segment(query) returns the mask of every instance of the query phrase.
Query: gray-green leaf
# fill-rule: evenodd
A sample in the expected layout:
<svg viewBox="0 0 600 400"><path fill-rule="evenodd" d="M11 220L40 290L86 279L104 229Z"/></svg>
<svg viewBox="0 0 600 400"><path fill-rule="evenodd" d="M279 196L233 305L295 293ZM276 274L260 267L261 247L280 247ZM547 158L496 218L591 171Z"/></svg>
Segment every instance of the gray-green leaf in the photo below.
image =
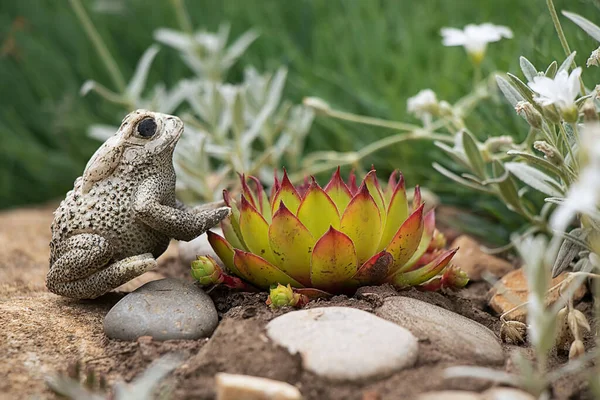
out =
<svg viewBox="0 0 600 400"><path fill-rule="evenodd" d="M537 190L550 196L560 197L565 193L560 189L561 185L548 175L541 171L524 163L515 162L504 163L506 169L527 185Z"/></svg>

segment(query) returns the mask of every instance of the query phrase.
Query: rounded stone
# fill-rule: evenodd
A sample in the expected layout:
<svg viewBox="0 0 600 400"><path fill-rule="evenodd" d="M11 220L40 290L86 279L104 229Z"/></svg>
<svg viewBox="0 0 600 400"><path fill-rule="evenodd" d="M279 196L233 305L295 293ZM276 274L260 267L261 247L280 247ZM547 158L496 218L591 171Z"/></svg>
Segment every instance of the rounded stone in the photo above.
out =
<svg viewBox="0 0 600 400"><path fill-rule="evenodd" d="M481 364L499 364L504 362L504 355L503 350L496 336L492 331L480 324L463 316L440 307L418 300L406 297L397 296L385 299L384 304L375 311L377 315L409 330L423 342L427 343L441 359L457 359L463 361L469 360Z"/></svg>
<svg viewBox="0 0 600 400"><path fill-rule="evenodd" d="M365 311L344 307L328 307L296 311L285 314L274 319L266 327L269 338L279 345L285 348L292 354L300 353L304 368L322 377L334 380L356 380L383 377L397 371L414 365L418 355L418 341L408 330Z"/></svg>
<svg viewBox="0 0 600 400"><path fill-rule="evenodd" d="M193 284L173 279L162 279L147 283L122 299L109 311L104 320L104 332L108 338L132 341L142 336L151 336L156 340L188 339L192 340L210 336L218 324L218 317L216 309L212 300L204 291Z"/></svg>

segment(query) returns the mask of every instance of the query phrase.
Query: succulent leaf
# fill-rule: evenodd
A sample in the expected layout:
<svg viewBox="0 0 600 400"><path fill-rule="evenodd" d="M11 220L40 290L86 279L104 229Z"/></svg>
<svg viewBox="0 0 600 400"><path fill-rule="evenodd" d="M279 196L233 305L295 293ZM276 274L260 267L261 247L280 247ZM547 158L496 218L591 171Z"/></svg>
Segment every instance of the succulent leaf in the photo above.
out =
<svg viewBox="0 0 600 400"><path fill-rule="evenodd" d="M334 292L340 289L357 271L357 258L354 246L352 240L345 234L331 227L316 243L312 253L311 266L310 272L312 285L316 288Z"/></svg>
<svg viewBox="0 0 600 400"><path fill-rule="evenodd" d="M243 236L241 232L239 224L240 218L240 212L236 202L231 197L228 191L224 189L223 194L224 200L227 206L231 208L231 216L228 221L231 222L231 226L244 250L248 249L244 241Z"/></svg>
<svg viewBox="0 0 600 400"><path fill-rule="evenodd" d="M388 276L390 268L391 268L394 260L391 254L385 251L381 251L373 256L363 264L352 278L351 281L355 282L357 285L374 284L380 283Z"/></svg>
<svg viewBox="0 0 600 400"><path fill-rule="evenodd" d="M416 270L404 273L400 272L394 275L391 281L395 286L400 287L416 286L426 282L440 273L449 263L456 252L456 250L448 250L426 265Z"/></svg>
<svg viewBox="0 0 600 400"><path fill-rule="evenodd" d="M228 270L237 275L239 275L239 272L235 266L233 261L234 255L234 249L230 243L226 239L219 235L211 231L207 231L207 238L211 246L219 258L227 268Z"/></svg>
<svg viewBox="0 0 600 400"><path fill-rule="evenodd" d="M283 202L286 206L292 213L296 214L301 201L301 197L289 179L285 170L282 180L280 189L276 192L275 196L271 200L271 210L273 215L279 208L280 203Z"/></svg>
<svg viewBox="0 0 600 400"><path fill-rule="evenodd" d="M222 278L223 272L220 267L212 257L208 256L198 256L196 260L192 261L191 266L191 273L194 278L203 286L218 284L222 282Z"/></svg>
<svg viewBox="0 0 600 400"><path fill-rule="evenodd" d="M331 226L338 230L340 226L340 217L336 206L332 200L316 182L314 177L305 196L302 200L298 209L297 216L302 223L309 231L314 238L320 238Z"/></svg>
<svg viewBox="0 0 600 400"><path fill-rule="evenodd" d="M342 179L340 173L340 169L339 167L333 175L331 179L325 187L324 190L329 196L335 204L340 215L342 214L350 202L352 198L352 193L351 195L350 190L346 184Z"/></svg>
<svg viewBox="0 0 600 400"><path fill-rule="evenodd" d="M424 206L422 204L418 209L411 214L402 225L397 232L386 249L394 258L394 263L390 274L394 274L405 269L405 265L410 259L417 249L421 239L424 228L423 213Z"/></svg>
<svg viewBox="0 0 600 400"><path fill-rule="evenodd" d="M403 270L408 270L419 261L419 260L427 251L432 241L435 230L435 211L431 210L425 215L424 220L424 227L421 239L417 248L415 252L412 256L406 263Z"/></svg>
<svg viewBox="0 0 600 400"><path fill-rule="evenodd" d="M262 257L271 263L274 263L275 259L269 243L269 225L264 218L248 200L242 195L240 215L240 230L245 241L249 251Z"/></svg>
<svg viewBox="0 0 600 400"><path fill-rule="evenodd" d="M419 186L417 184L414 189L414 194L413 198L412 209L413 211L423 204L421 191Z"/></svg>
<svg viewBox="0 0 600 400"><path fill-rule="evenodd" d="M303 287L300 283L261 257L255 254L235 249L234 260L235 267L241 272L243 278L251 282L258 287L265 289L269 288L275 281L285 285L289 284L295 287Z"/></svg>
<svg viewBox="0 0 600 400"><path fill-rule="evenodd" d="M380 241L379 245L377 250L381 251L388 246L402 224L407 218L409 214L408 202L404 182L404 177L400 174L399 182L396 185L391 193L387 209L387 215L384 229Z"/></svg>
<svg viewBox="0 0 600 400"><path fill-rule="evenodd" d="M270 246L273 252L275 259L275 265L283 271L296 279L306 286L310 284L310 265L312 252L315 240L309 231L300 221L300 220L287 209L284 203L281 203L279 209L274 216L268 232Z"/></svg>
<svg viewBox="0 0 600 400"><path fill-rule="evenodd" d="M387 213L386 207L382 190L376 176L376 172L373 168L365 177L362 184L366 185L380 212L382 219L382 225L385 225L385 220Z"/></svg>

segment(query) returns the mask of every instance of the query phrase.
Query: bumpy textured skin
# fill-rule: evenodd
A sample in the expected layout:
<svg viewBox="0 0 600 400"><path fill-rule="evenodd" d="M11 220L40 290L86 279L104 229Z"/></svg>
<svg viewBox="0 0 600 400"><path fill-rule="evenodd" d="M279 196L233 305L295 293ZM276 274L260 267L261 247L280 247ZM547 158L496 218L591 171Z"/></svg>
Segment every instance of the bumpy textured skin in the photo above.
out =
<svg viewBox="0 0 600 400"><path fill-rule="evenodd" d="M165 251L171 238L188 241L193 239L217 224L230 213L230 208L212 205L189 208L175 199L175 173L172 160L174 148L183 130L183 123L176 117L144 110L138 110L126 116L118 132L104 143L89 161L82 177L76 179L73 190L69 191L54 214L50 247L50 268L45 282L50 291L63 296L80 299L95 298L157 266L155 259ZM138 124L145 119L154 119L156 126L155 134L150 137L143 137L138 130Z"/></svg>

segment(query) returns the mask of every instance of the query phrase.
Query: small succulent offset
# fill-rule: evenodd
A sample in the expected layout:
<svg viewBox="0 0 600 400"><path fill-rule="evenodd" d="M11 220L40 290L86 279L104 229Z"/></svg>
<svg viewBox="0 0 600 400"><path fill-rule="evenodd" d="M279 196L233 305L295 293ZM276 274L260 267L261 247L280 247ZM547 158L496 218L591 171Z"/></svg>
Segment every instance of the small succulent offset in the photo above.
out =
<svg viewBox="0 0 600 400"><path fill-rule="evenodd" d="M468 283L466 277L458 268L449 266L455 250L444 250L445 238L435 227L435 215L433 210L425 213L419 188L416 188L413 203L409 205L402 175L392 174L386 189L382 190L374 170L370 171L358 187L355 175L351 173L348 185L342 181L339 167L324 189L313 178L294 188L285 172L280 182L276 175L269 199L259 179L242 177L242 191L239 202L234 200L228 191L223 192L225 201L232 209L232 216L221 224L225 238L213 232L208 232L208 239L213 249L231 273L257 288L267 289L277 284L284 286L273 288L277 301L272 296L273 305L285 296L285 286L290 285L298 293L310 296L354 292L359 286L390 283L399 288L422 285L423 289L458 288ZM220 274L215 275L210 259L201 257L192 266L194 276L202 283L222 283L224 278ZM198 273L201 269L213 278L207 280ZM302 302L289 293L290 303Z"/></svg>

